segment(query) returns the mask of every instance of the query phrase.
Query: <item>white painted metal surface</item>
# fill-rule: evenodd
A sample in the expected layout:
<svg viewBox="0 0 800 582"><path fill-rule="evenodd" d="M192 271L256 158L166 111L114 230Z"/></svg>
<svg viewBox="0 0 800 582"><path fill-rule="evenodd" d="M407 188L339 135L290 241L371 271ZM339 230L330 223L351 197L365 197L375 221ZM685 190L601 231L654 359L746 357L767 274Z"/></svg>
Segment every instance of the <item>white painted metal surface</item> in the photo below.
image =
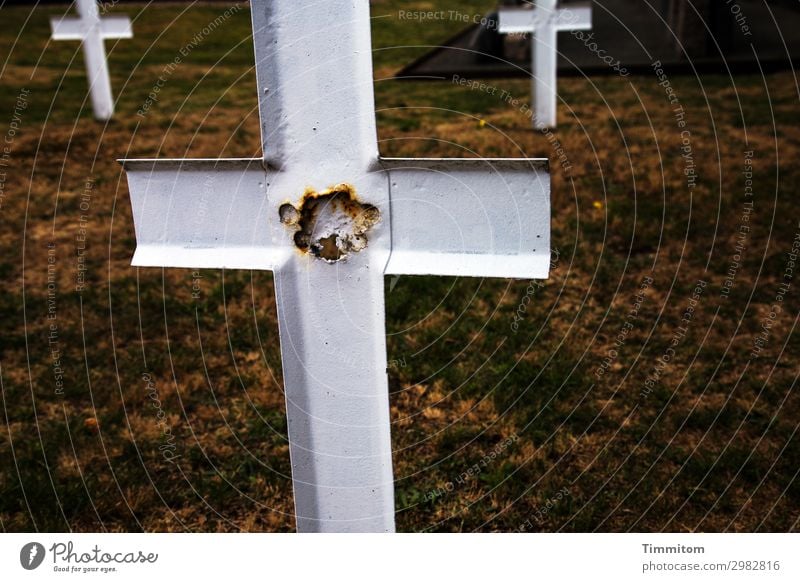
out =
<svg viewBox="0 0 800 582"><path fill-rule="evenodd" d="M137 240L134 266L274 269L298 531L393 532L394 516L383 282L386 273L524 277L547 277L549 261L549 178L546 160L380 159L377 150L372 77L369 9L368 0L330 0L310 7L296 0L252 0L252 13L264 160L122 160L129 182Z"/></svg>
<svg viewBox="0 0 800 582"><path fill-rule="evenodd" d="M557 0L536 0L534 9L514 8L500 8L498 18L499 22L498 29L501 34L509 34L532 33L532 95L534 102L534 110L533 127L541 129L556 126L557 122L557 35L558 31L579 30L590 30L592 14L591 2L579 3L571 3L562 7L557 6Z"/></svg>
<svg viewBox="0 0 800 582"><path fill-rule="evenodd" d="M133 36L130 20L124 16L100 17L97 3L93 0L77 0L79 17L51 18L52 39L57 41L62 40L81 41L83 50L94 116L101 121L109 119L113 116L114 106L104 43L104 39L129 38Z"/></svg>

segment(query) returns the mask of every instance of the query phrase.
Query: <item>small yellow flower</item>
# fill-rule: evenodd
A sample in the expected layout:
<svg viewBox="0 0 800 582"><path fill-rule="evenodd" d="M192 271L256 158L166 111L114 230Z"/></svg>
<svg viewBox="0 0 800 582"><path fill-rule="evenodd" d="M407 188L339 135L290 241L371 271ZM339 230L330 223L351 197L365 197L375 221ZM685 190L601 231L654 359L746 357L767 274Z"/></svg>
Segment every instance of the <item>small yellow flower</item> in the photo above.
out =
<svg viewBox="0 0 800 582"><path fill-rule="evenodd" d="M486 122L484 119L480 119L478 125L482 128L486 126Z"/></svg>
<svg viewBox="0 0 800 582"><path fill-rule="evenodd" d="M84 426L89 432L93 433L97 433L99 430L99 425L97 419L92 417L84 419Z"/></svg>
<svg viewBox="0 0 800 582"><path fill-rule="evenodd" d="M603 208L603 204L601 201L597 200L596 199L593 203L594 208L598 209L602 209Z"/></svg>

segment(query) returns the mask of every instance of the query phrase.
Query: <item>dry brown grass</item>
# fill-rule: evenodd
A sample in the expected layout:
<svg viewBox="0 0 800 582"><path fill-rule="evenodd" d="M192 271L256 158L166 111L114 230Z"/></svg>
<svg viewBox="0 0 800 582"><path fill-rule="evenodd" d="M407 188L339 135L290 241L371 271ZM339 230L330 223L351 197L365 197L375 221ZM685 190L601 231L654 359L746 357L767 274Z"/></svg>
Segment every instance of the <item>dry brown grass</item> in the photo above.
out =
<svg viewBox="0 0 800 582"><path fill-rule="evenodd" d="M518 334L509 327L528 282L404 277L387 293L389 358L406 362L389 370L400 530L511 531L531 520L534 529L550 531L783 531L795 529L799 520L796 371L798 284L795 280L761 358L747 362L760 322L769 310L797 224L798 169L797 85L791 73L730 79L671 77L687 112L700 179L690 194L679 154L681 139L662 90L651 76L560 80L559 90L575 115L562 105L556 135L573 166L568 173L552 159L553 246L561 253L548 283L536 292ZM51 48L38 68L16 51L3 73L0 112L8 111L21 84L32 87L31 105L16 141L0 214L0 313L4 326L0 357L4 415L0 432L0 523L5 530L290 531L293 527L291 485L272 281L269 273L201 272L199 300L192 297L192 272L130 268L134 236L124 176L115 159L124 156L253 156L260 150L248 45L214 68L215 61L248 32L247 14L231 23L227 36L176 71L163 100L143 121L134 114L185 31L208 20L219 9L205 5L184 18L128 80L119 71L120 113L107 127L75 114L83 82L77 65L57 93L65 63ZM449 84L380 82L376 90L382 154L394 156L554 156L547 137L529 129L525 117L494 97ZM750 241L729 300L720 295L741 214L743 149L756 150L756 204ZM699 278L709 282L690 328L652 395L639 392L679 323L693 286ZM54 393L47 318L47 243L55 243L58 335L66 383L64 396ZM623 324L637 287L645 275L654 278L633 329L601 380L593 375ZM88 214L87 287L80 295L75 288L79 203L88 177L95 180ZM120 67L139 58L173 6L143 13L135 40L112 55ZM436 40L448 35L384 19L376 22L376 42L383 47L424 33ZM180 457L172 464L160 452L165 438L142 374L151 376ZM376 53L376 76L387 75L404 62L391 51ZM525 80L499 80L497 85L524 99L529 91ZM494 459L473 477L457 483L459 475L500 447ZM543 516L538 511L564 487L569 494Z"/></svg>

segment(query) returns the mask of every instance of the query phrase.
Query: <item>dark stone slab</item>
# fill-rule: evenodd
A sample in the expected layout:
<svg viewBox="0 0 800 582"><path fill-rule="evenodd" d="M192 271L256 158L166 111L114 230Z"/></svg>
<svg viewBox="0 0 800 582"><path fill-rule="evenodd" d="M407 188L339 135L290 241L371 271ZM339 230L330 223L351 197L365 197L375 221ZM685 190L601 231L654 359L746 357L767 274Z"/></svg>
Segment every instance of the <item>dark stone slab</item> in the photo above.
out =
<svg viewBox="0 0 800 582"><path fill-rule="evenodd" d="M794 59L800 58L800 1L735 0L729 3L725 0L593 0L593 31L561 32L558 38L558 75L563 76L618 74L621 69L630 73L649 72L654 61L661 61L664 69L672 73L728 72L735 73L782 70L790 68ZM466 77L515 77L530 76L530 36L499 35L493 25L496 14L489 14L489 26L473 25L407 66L397 74L397 78L450 78L455 74ZM602 51L607 63L597 54Z"/></svg>

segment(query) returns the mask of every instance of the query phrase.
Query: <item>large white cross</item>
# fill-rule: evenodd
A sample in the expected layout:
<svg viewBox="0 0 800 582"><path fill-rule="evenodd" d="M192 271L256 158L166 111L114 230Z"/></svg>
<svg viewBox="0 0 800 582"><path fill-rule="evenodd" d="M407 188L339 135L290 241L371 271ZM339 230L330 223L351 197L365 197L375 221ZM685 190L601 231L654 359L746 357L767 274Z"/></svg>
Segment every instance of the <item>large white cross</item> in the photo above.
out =
<svg viewBox="0 0 800 582"><path fill-rule="evenodd" d="M534 9L516 8L500 8L498 16L498 29L501 34L531 33L532 61L532 93L534 101L534 111L533 126L540 129L556 127L557 111L556 71L557 61L557 32L569 30L590 30L592 17L591 2L569 4L562 8L557 7L558 0L536 0Z"/></svg>
<svg viewBox="0 0 800 582"><path fill-rule="evenodd" d="M130 20L125 16L116 16L100 17L98 7L95 0L77 0L79 18L69 17L51 18L52 40L82 40L82 44L94 115L96 119L107 120L113 116L114 106L104 43L104 39L129 38L133 36Z"/></svg>
<svg viewBox="0 0 800 582"><path fill-rule="evenodd" d="M251 3L264 159L121 160L127 173L137 239L133 265L196 268L267 269L274 271L298 531L394 531L393 483L385 335L384 274L405 274L547 278L549 265L549 176L546 159L388 159L379 157L376 139L368 0L330 0L314 3L292 0L255 0Z"/></svg>

